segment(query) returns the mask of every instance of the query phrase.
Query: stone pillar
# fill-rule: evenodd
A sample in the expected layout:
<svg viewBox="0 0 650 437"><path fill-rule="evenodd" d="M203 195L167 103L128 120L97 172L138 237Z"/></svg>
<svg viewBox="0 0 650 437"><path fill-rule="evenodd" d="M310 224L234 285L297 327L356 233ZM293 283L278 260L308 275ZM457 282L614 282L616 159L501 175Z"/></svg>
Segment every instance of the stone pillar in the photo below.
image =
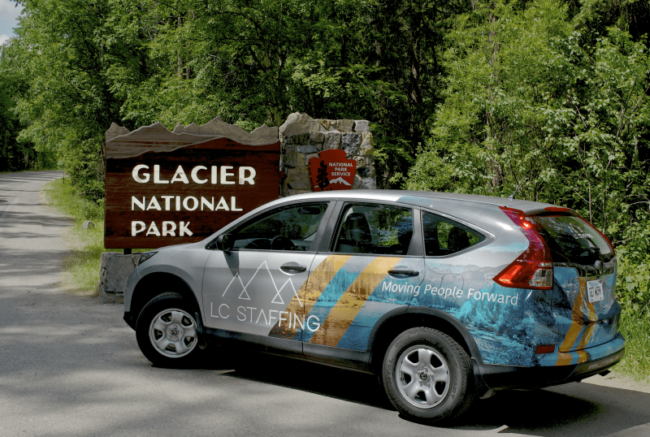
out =
<svg viewBox="0 0 650 437"><path fill-rule="evenodd" d="M346 157L357 162L356 173L352 189L376 189L376 175L373 154L373 142L372 135L369 129L369 122L365 120L339 120L315 119L304 113L292 113L279 129L281 148L280 170L282 175L280 191L281 197L312 192L309 169L309 158L318 157L321 151L331 149L340 149L346 151Z"/></svg>
<svg viewBox="0 0 650 437"><path fill-rule="evenodd" d="M126 285L126 281L131 272L136 268L140 255L139 253L126 255L115 252L106 252L101 254L100 268L99 272L100 278L98 286L98 291L103 303L124 303L124 290Z"/></svg>

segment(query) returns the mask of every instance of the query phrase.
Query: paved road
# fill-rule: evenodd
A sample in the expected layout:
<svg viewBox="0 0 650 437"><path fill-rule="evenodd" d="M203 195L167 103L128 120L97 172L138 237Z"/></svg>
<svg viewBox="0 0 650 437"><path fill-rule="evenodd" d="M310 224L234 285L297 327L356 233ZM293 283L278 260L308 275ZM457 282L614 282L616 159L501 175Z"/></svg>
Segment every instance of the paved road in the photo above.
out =
<svg viewBox="0 0 650 437"><path fill-rule="evenodd" d="M626 385L621 379L590 378L590 383L573 384L530 392L506 392L478 403L461 425L444 429L414 424L399 418L372 377L296 361L253 355L240 357L236 366L216 354L202 369L174 370L155 368L139 353L133 331L123 323L121 305L102 305L98 299L64 292L59 285L61 264L68 251L62 244L60 235L70 221L41 204L38 191L44 183L61 175L54 172L0 174L0 436L157 436L176 435L261 436L423 436L478 437L495 435L574 436L650 436L650 389Z"/></svg>

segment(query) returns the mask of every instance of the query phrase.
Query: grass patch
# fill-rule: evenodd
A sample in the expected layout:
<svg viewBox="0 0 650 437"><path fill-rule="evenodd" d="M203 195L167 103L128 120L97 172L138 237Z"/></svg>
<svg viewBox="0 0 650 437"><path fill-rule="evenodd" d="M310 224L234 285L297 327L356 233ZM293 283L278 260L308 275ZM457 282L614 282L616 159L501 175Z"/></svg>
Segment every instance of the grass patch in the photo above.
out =
<svg viewBox="0 0 650 437"><path fill-rule="evenodd" d="M80 293L87 294L93 294L97 292L101 254L105 252L123 252L119 249L104 249L104 213L103 206L82 197L77 192L68 180L59 179L44 185L43 189L49 205L62 213L71 217L75 220L75 225L64 232L63 237L65 244L72 249L72 254L65 260L64 265L66 280L73 289ZM90 220L97 226L85 230L82 226L85 220Z"/></svg>
<svg viewBox="0 0 650 437"><path fill-rule="evenodd" d="M623 360L613 369L618 373L628 375L638 380L650 382L650 316L647 314L637 314L631 315L623 311L621 320L620 329L626 340L626 354Z"/></svg>

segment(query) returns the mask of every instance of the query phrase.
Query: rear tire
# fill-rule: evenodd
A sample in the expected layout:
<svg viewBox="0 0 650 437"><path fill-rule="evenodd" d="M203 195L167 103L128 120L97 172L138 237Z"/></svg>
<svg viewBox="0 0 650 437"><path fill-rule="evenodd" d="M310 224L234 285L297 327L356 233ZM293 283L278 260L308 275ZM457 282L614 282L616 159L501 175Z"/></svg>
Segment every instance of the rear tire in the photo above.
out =
<svg viewBox="0 0 650 437"><path fill-rule="evenodd" d="M136 336L139 347L145 356L155 365L163 367L186 367L195 363L202 349L197 327L195 305L177 292L165 292L155 297L144 306L139 315L136 324Z"/></svg>
<svg viewBox="0 0 650 437"><path fill-rule="evenodd" d="M389 399L398 411L411 420L422 423L429 424L443 420L449 421L459 416L469 408L476 398L473 388L472 365L470 358L463 348L447 334L431 328L418 327L404 331L393 340L385 354L382 369L383 385Z"/></svg>

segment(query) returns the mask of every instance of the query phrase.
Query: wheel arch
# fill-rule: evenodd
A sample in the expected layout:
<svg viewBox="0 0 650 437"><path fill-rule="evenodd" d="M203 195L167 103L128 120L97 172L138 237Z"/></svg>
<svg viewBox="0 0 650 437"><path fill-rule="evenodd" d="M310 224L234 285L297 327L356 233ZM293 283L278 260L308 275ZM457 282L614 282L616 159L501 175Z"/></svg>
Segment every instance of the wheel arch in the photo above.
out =
<svg viewBox="0 0 650 437"><path fill-rule="evenodd" d="M459 321L443 311L420 307L412 307L405 310L395 310L386 314L374 327L370 337L369 348L371 352L371 367L375 370L380 368L385 354L390 344L401 332L414 327L423 326L433 328L445 333L450 336L463 347L470 357L478 362L482 363L480 352L476 343L468 329Z"/></svg>
<svg viewBox="0 0 650 437"><path fill-rule="evenodd" d="M131 303L130 312L134 317L134 322L145 305L155 297L165 292L174 291L193 302L197 311L199 319L201 316L201 308L195 294L190 286L180 277L170 273L158 272L154 272L145 276L139 281L134 290ZM201 319L197 322L201 323Z"/></svg>

